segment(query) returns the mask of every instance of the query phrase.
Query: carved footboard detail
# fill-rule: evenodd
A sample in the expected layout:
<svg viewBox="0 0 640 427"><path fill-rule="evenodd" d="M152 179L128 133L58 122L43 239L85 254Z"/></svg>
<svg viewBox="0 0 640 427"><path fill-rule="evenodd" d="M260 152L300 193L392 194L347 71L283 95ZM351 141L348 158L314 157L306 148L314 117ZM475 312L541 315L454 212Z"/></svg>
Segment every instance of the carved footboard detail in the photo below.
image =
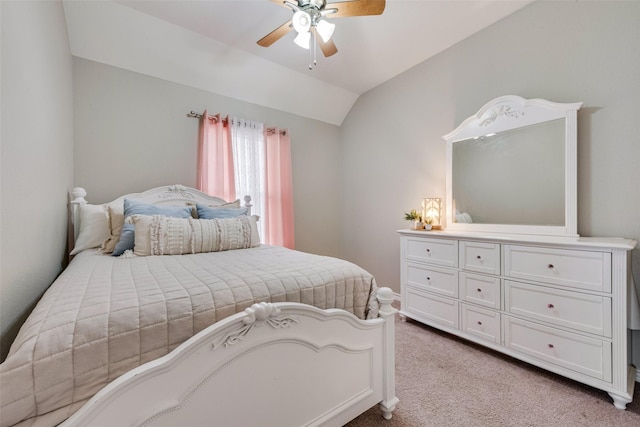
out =
<svg viewBox="0 0 640 427"><path fill-rule="evenodd" d="M384 418L389 419L398 401L395 395L394 317L397 310L391 307L393 295L390 289L381 288L377 295L380 303L379 318L363 321L345 311L336 309L324 310L298 303L260 303L205 329L168 355L132 370L108 385L61 426L148 426L207 425L214 419L217 425L341 426L376 404L380 404ZM283 411L282 402L288 402Z"/></svg>
<svg viewBox="0 0 640 427"><path fill-rule="evenodd" d="M238 330L227 335L221 343L226 347L236 344L241 340L256 326L267 324L274 328L284 328L288 327L293 323L299 322L295 318L288 316L278 316L281 311L276 305L271 303L262 302L254 304L249 308L245 309L246 316L243 320L244 325ZM214 349L221 345L213 343Z"/></svg>

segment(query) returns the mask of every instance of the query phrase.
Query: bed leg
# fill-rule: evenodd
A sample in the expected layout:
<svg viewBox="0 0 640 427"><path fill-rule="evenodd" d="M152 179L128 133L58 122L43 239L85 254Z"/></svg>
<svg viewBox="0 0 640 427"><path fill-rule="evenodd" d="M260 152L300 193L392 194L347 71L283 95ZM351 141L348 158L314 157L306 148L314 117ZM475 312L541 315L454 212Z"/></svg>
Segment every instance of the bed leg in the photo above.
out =
<svg viewBox="0 0 640 427"><path fill-rule="evenodd" d="M384 334L384 370L383 399L380 403L380 407L383 413L383 417L387 420L391 419L393 411L399 401L395 394L395 315L398 311L390 305L394 300L393 292L390 288L385 287L378 289L377 298L380 304L379 317L385 319Z"/></svg>

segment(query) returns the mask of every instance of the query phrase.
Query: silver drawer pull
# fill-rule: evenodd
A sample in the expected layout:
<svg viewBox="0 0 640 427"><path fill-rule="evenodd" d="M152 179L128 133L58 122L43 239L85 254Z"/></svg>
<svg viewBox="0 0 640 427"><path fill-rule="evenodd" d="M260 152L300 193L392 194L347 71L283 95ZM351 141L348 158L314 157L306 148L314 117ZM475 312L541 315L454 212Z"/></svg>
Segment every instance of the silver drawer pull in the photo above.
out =
<svg viewBox="0 0 640 427"><path fill-rule="evenodd" d="M554 305L550 303L551 304L549 304L546 306L550 309L554 309L555 308Z"/></svg>

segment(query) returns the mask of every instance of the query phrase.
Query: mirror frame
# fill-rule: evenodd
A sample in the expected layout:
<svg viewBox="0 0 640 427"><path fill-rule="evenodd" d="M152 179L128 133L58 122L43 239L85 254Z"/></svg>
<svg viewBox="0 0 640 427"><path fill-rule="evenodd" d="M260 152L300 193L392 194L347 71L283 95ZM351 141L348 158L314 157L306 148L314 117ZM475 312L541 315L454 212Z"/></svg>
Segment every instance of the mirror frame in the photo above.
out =
<svg viewBox="0 0 640 427"><path fill-rule="evenodd" d="M467 118L453 131L443 137L447 143L446 152L446 180L445 225L447 229L453 231L539 235L578 237L577 230L577 111L583 103L558 103L542 99L527 99L513 95L506 95L495 99L487 103L474 115ZM565 165L564 193L565 197L565 220L563 226L524 225L479 223L454 223L453 200L453 144L460 141L545 122L565 118L565 137L564 141Z"/></svg>

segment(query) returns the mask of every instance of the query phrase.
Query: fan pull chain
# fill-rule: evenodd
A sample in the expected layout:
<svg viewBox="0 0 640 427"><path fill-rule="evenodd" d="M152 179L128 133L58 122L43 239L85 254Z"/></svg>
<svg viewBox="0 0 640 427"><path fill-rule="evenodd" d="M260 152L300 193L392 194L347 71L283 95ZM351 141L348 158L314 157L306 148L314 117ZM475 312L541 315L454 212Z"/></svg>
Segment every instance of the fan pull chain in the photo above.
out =
<svg viewBox="0 0 640 427"><path fill-rule="evenodd" d="M314 66L317 65L317 50L316 35L315 31L311 31L312 37L313 51L312 53L310 48L310 59L309 70L313 70Z"/></svg>

